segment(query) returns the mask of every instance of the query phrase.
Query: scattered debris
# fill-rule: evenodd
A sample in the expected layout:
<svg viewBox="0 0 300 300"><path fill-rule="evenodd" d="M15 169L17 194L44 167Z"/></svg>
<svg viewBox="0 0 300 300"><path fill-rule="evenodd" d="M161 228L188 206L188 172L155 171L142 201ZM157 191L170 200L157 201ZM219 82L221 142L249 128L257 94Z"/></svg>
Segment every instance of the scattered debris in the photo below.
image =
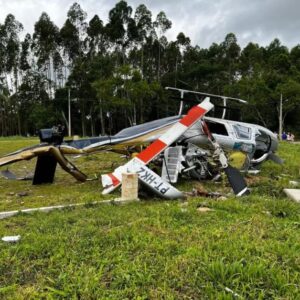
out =
<svg viewBox="0 0 300 300"><path fill-rule="evenodd" d="M300 203L300 189L285 189L283 190L287 196L296 202Z"/></svg>
<svg viewBox="0 0 300 300"><path fill-rule="evenodd" d="M194 197L200 197L215 198L220 200L224 200L226 199L218 199L220 198L225 196L218 192L207 192L202 185L197 185L196 187L192 189L192 192L187 192L183 193L187 196Z"/></svg>
<svg viewBox="0 0 300 300"><path fill-rule="evenodd" d="M30 193L26 191L22 191L22 192L17 193L17 196L22 197L28 196L29 194Z"/></svg>
<svg viewBox="0 0 300 300"><path fill-rule="evenodd" d="M94 174L93 177L85 179L87 180L85 181L95 181L99 179L99 176L96 174Z"/></svg>
<svg viewBox="0 0 300 300"><path fill-rule="evenodd" d="M260 183L267 178L260 176L251 176L247 175L245 178L248 185L253 185L262 184Z"/></svg>
<svg viewBox="0 0 300 300"><path fill-rule="evenodd" d="M299 186L300 183L298 181L294 181L293 180L289 181L289 184L293 186Z"/></svg>
<svg viewBox="0 0 300 300"><path fill-rule="evenodd" d="M208 207L199 207L198 206L197 211L203 213L201 212L205 212L214 211L214 210Z"/></svg>
<svg viewBox="0 0 300 300"><path fill-rule="evenodd" d="M282 177L293 177L291 175L287 174L281 174Z"/></svg>
<svg viewBox="0 0 300 300"><path fill-rule="evenodd" d="M29 173L28 175L28 173L22 177L18 177L13 173L9 170L7 169L8 170L1 171L1 175L6 179L11 180L32 180L33 178L33 173Z"/></svg>
<svg viewBox="0 0 300 300"><path fill-rule="evenodd" d="M15 236L4 236L2 239L2 241L12 243L18 242L20 240L21 236L19 235Z"/></svg>
<svg viewBox="0 0 300 300"><path fill-rule="evenodd" d="M213 177L212 180L213 182L218 183L222 180L222 175L219 173Z"/></svg>
<svg viewBox="0 0 300 300"><path fill-rule="evenodd" d="M252 169L253 170L248 170L248 174L255 175L256 175L260 173L260 170Z"/></svg>
<svg viewBox="0 0 300 300"><path fill-rule="evenodd" d="M234 292L234 291L227 287L225 287L225 291L229 292L230 293L235 297L242 297L240 295Z"/></svg>
<svg viewBox="0 0 300 300"><path fill-rule="evenodd" d="M272 213L269 211L264 211L262 212L269 216L272 216Z"/></svg>

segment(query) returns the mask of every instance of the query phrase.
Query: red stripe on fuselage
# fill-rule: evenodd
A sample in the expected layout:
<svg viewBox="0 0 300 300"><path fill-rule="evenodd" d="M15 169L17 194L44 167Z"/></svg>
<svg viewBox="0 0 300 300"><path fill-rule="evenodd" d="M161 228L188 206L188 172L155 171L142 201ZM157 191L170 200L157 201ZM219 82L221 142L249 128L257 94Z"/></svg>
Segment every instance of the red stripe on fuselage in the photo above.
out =
<svg viewBox="0 0 300 300"><path fill-rule="evenodd" d="M119 184L121 182L111 173L107 175L112 179L113 186L115 186Z"/></svg>

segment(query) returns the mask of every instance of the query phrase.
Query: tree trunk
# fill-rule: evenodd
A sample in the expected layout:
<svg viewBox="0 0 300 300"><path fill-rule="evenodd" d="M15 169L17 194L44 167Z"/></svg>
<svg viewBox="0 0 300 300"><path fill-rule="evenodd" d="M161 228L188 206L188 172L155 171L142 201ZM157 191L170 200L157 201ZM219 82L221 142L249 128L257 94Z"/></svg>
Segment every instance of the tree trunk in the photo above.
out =
<svg viewBox="0 0 300 300"><path fill-rule="evenodd" d="M105 135L106 134L105 131L105 122L103 114L102 101L100 98L100 109L99 113L100 119L101 131L101 135Z"/></svg>
<svg viewBox="0 0 300 300"><path fill-rule="evenodd" d="M137 120L136 113L136 105L134 102L133 107L133 124L134 126L137 125L137 121L135 120Z"/></svg>
<svg viewBox="0 0 300 300"><path fill-rule="evenodd" d="M82 136L86 136L86 127L85 116L85 112L84 107L81 112L81 122L82 132Z"/></svg>
<svg viewBox="0 0 300 300"><path fill-rule="evenodd" d="M90 120L91 124L89 125L91 125L90 130L91 128L91 136L95 136L94 123L94 121L92 111L92 106L90 109Z"/></svg>
<svg viewBox="0 0 300 300"><path fill-rule="evenodd" d="M157 77L158 83L160 79L160 57L161 59L160 54L160 41L159 43L159 49L158 53L159 51L158 56L158 64Z"/></svg>
<svg viewBox="0 0 300 300"><path fill-rule="evenodd" d="M141 52L141 67L142 79L144 79L144 56L143 45L142 43Z"/></svg>
<svg viewBox="0 0 300 300"><path fill-rule="evenodd" d="M18 124L18 135L21 136L22 135L21 128L21 122L20 115L20 111L18 110L17 118Z"/></svg>
<svg viewBox="0 0 300 300"><path fill-rule="evenodd" d="M143 114L144 110L143 105L143 100L141 97L140 102L140 123L141 125L144 121L144 117Z"/></svg>

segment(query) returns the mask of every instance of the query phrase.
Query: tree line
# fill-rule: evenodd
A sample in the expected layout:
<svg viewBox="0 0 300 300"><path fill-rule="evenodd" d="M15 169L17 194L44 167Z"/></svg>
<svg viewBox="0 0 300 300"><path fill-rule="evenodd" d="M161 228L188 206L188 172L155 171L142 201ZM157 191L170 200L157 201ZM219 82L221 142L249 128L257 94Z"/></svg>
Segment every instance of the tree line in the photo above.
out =
<svg viewBox="0 0 300 300"><path fill-rule="evenodd" d="M227 34L222 43L213 43L209 48L202 48L198 45L192 45L189 37L181 32L174 41L166 39L166 32L172 27L172 23L163 11L154 16L143 3L134 9L124 1L119 1L109 12L108 21L105 25L96 13L89 21L86 13L77 2L69 8L65 22L61 28L55 25L46 12L42 13L34 26L34 33L23 35L23 26L12 14L8 14L0 28L0 136L35 134L38 129L61 123L68 127L68 98L70 98L73 134L87 135L112 134L125 127L174 114L178 108L178 101L169 97L163 87L170 86L238 97L247 100L250 104L242 108L240 115L244 121L261 124L275 131L278 127L280 97L283 96L283 117L285 129L300 133L299 115L300 111L300 44L289 49L276 38L266 47L251 42L242 49L233 33Z"/></svg>

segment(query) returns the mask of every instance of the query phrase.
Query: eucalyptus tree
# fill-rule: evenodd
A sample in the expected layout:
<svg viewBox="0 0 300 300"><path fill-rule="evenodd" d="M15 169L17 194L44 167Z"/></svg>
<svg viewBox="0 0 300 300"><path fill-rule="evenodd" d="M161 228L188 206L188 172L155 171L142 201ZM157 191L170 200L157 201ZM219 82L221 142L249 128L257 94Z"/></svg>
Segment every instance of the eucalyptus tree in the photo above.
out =
<svg viewBox="0 0 300 300"><path fill-rule="evenodd" d="M18 101L16 107L13 111L11 105L11 94L17 92L19 87L20 79L20 71L19 67L20 57L20 45L19 34L23 29L22 23L18 22L12 14L8 14L5 20L3 25L0 24L0 77L1 85L0 92L2 99L0 107L3 120L2 121L2 134L8 135L9 130L9 126L6 124L10 123L9 117L15 119L16 117L19 119L20 114ZM20 130L20 124L19 127Z"/></svg>
<svg viewBox="0 0 300 300"><path fill-rule="evenodd" d="M84 41L86 37L87 25L86 21L87 15L87 13L83 10L79 4L75 2L76 3L73 3L69 10L67 14L68 19L71 23L76 29L77 31L79 44L78 45L79 49L78 50L79 55L82 56L84 53Z"/></svg>
<svg viewBox="0 0 300 300"><path fill-rule="evenodd" d="M151 12L143 3L136 8L134 16L134 20L136 25L137 32L137 36L136 43L137 41L139 48L140 46L141 58L141 65L140 63L141 73L143 77L144 75L144 47L145 41L152 29L153 31L152 14Z"/></svg>
<svg viewBox="0 0 300 300"><path fill-rule="evenodd" d="M176 41L172 41L168 43L167 44L165 50L165 57L162 63L162 69L165 69L164 82L167 78L168 82L165 84L172 85L178 86L177 85L177 81L178 77L183 70L182 67L183 60L184 54L187 49L190 45L190 41L189 37L186 37L182 32L177 35L177 37Z"/></svg>
<svg viewBox="0 0 300 300"><path fill-rule="evenodd" d="M239 68L242 75L247 77L258 76L262 74L263 67L264 61L264 49L257 44L250 42L241 52L240 60L239 64Z"/></svg>
<svg viewBox="0 0 300 300"><path fill-rule="evenodd" d="M20 62L20 66L19 66L21 71L24 72L30 69L31 67L29 63L30 55L30 50L32 41L31 39L31 35L27 33L24 39L21 43L21 47Z"/></svg>
<svg viewBox="0 0 300 300"><path fill-rule="evenodd" d="M151 110L150 100L153 93L151 86L147 81L143 79L139 70L133 68L129 65L122 65L114 70L114 72L108 77L100 80L96 80L93 85L97 93L97 97L103 101L103 108L108 112L114 116L119 116L114 118L115 123L114 126L115 131L129 125L134 125L145 120L145 113ZM146 101L148 105L144 105Z"/></svg>
<svg viewBox="0 0 300 300"><path fill-rule="evenodd" d="M80 69L84 66L85 62L85 42L87 35L87 24L86 22L87 14L81 7L78 3L74 3L70 8L67 14L67 19L60 31L61 38L61 42L63 46L64 56L65 76L73 73L75 68ZM80 97L80 95L84 95L84 80L85 72L80 76L72 76L68 81L69 86L73 86L77 91L80 108L81 121L82 133L84 136L86 133L86 108L87 104L84 98Z"/></svg>
<svg viewBox="0 0 300 300"><path fill-rule="evenodd" d="M161 57L161 44L163 44L166 39L164 36L164 35L168 29L169 29L172 27L172 23L167 17L165 13L166 12L160 11L162 12L159 12L153 24L156 29L157 29L158 33L158 38L159 36L158 43L158 57L157 74L157 78L159 81L160 77L160 73Z"/></svg>
<svg viewBox="0 0 300 300"><path fill-rule="evenodd" d="M233 33L228 33L230 34L227 34L224 41L220 45L222 49L223 55L222 63L225 68L226 74L225 72L228 82L231 83L235 80L237 75L238 75L238 64L240 56L240 53L241 49L237 42L237 38L236 37Z"/></svg>
<svg viewBox="0 0 300 300"><path fill-rule="evenodd" d="M105 121L104 110L108 104L104 101L107 100L99 96L98 98L97 92L94 86L94 82L97 81L104 80L112 76L114 69L114 63L110 56L106 55L98 54L97 56L93 57L89 64L89 69L87 73L87 77L89 88L91 91L91 96L94 104L90 106L90 116L91 132L95 131L95 128L100 127L100 131L102 135L105 135L106 126L105 125ZM101 126L97 126L99 120L99 125Z"/></svg>
<svg viewBox="0 0 300 300"><path fill-rule="evenodd" d="M8 96L6 95L1 91L0 94L0 120L1 136L6 136L7 134L7 119L8 111L7 106L8 100Z"/></svg>
<svg viewBox="0 0 300 300"><path fill-rule="evenodd" d="M30 132L31 134L35 134L37 129L39 129L46 125L50 125L46 117L46 112L50 114L52 111L52 101L50 101L48 89L48 82L47 77L43 74L39 72L32 70L27 70L19 87L18 93L14 94L15 101L17 101L19 106L19 121L20 126L19 130L19 134L26 134ZM45 115L39 114L39 124L35 124L33 121L32 116L36 111L41 110L40 107L45 113Z"/></svg>
<svg viewBox="0 0 300 300"><path fill-rule="evenodd" d="M35 56L37 60L37 64L38 70L42 71L48 79L48 86L49 94L52 95L53 93L53 83L56 83L56 73L62 69L59 47L60 40L59 31L58 27L51 21L47 13L43 12L40 17L38 21L35 23L34 28L32 47Z"/></svg>
<svg viewBox="0 0 300 300"><path fill-rule="evenodd" d="M144 50L144 54L143 73L143 77L149 81L153 81L153 80L157 79L157 62L158 44L157 35L153 27L152 27L149 32L145 39L143 50Z"/></svg>
<svg viewBox="0 0 300 300"><path fill-rule="evenodd" d="M0 22L0 85L1 83L0 90L0 94L3 89L3 85L6 78L5 74L6 68L5 69L6 53L6 35L4 25L3 26Z"/></svg>
<svg viewBox="0 0 300 300"><path fill-rule="evenodd" d="M294 67L296 67L299 72L300 70L300 44L297 45L291 49L290 54L290 58L292 63Z"/></svg>
<svg viewBox="0 0 300 300"><path fill-rule="evenodd" d="M86 43L86 47L88 50L88 55L91 57L95 56L98 53L104 54L106 49L106 43L105 39L106 37L105 32L105 28L103 24L103 21L98 17L100 16L96 15L89 21L89 24L87 28L87 37L85 41Z"/></svg>
<svg viewBox="0 0 300 300"><path fill-rule="evenodd" d="M300 85L299 81L294 79L290 77L288 77L284 82L277 85L273 95L273 99L275 99L275 105L277 112L278 118L278 122L280 122L280 102L282 102L282 125L284 126L286 122L288 116L292 115L293 112L297 114L299 117L300 100L299 102L300 96ZM278 100L281 98L281 101Z"/></svg>
<svg viewBox="0 0 300 300"><path fill-rule="evenodd" d="M8 14L4 22L0 29L0 38L1 42L0 46L1 60L2 67L0 67L0 75L4 75L6 82L7 88L14 92L18 89L19 79L19 63L20 45L19 34L23 29L23 25L18 21L15 18L12 14Z"/></svg>
<svg viewBox="0 0 300 300"><path fill-rule="evenodd" d="M67 14L67 19L64 24L60 31L61 39L61 43L62 43L65 56L65 64L68 68L72 68L75 62L78 57L82 57L84 53L84 41L86 37L86 31L87 27L86 20L87 14L82 9L78 3L74 3L70 8Z"/></svg>
<svg viewBox="0 0 300 300"><path fill-rule="evenodd" d="M132 39L136 37L136 26L134 21L131 17L132 11L132 7L128 5L126 1L121 0L116 4L114 8L109 11L109 21L106 25L106 28L108 36L116 53L121 52L121 60L118 64L124 64L126 59L126 50L132 41Z"/></svg>

